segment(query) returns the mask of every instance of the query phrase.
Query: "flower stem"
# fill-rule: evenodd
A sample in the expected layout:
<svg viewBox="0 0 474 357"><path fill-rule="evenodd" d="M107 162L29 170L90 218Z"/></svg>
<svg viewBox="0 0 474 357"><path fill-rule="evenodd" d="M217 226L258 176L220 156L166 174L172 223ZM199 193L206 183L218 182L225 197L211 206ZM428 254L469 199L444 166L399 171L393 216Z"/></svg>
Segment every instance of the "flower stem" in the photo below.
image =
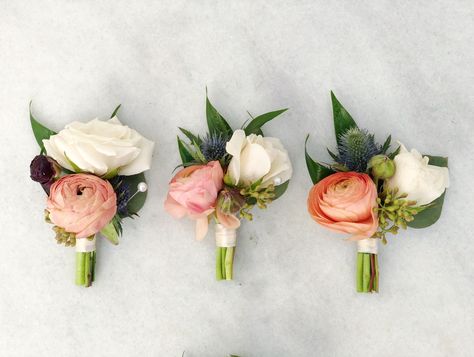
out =
<svg viewBox="0 0 474 357"><path fill-rule="evenodd" d="M216 280L222 280L223 278L221 264L221 247L216 247Z"/></svg>
<svg viewBox="0 0 474 357"><path fill-rule="evenodd" d="M356 280L356 284L357 292L363 292L362 282L363 262L363 257L364 253L357 253L357 261Z"/></svg>
<svg viewBox="0 0 474 357"><path fill-rule="evenodd" d="M85 253L79 252L77 252L76 255L76 280L75 278L76 285L83 286L85 283Z"/></svg>
<svg viewBox="0 0 474 357"><path fill-rule="evenodd" d="M228 247L227 249L226 247L225 267L226 276L226 280L232 280L233 278L233 265L234 251L234 247Z"/></svg>
<svg viewBox="0 0 474 357"><path fill-rule="evenodd" d="M368 253L364 253L363 260L363 273L362 278L363 288L363 292L369 292L370 271L370 254Z"/></svg>
<svg viewBox="0 0 474 357"><path fill-rule="evenodd" d="M225 261L226 249L225 247L221 247L221 257L220 255L221 261L220 259L221 266L221 270L223 278L223 279L227 279L226 278Z"/></svg>

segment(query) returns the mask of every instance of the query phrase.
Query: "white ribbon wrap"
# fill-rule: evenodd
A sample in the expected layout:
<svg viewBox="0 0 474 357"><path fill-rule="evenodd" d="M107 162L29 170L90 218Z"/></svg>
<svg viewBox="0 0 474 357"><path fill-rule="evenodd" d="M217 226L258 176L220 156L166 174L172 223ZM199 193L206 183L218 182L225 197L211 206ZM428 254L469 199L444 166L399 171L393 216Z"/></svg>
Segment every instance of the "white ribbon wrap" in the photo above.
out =
<svg viewBox="0 0 474 357"><path fill-rule="evenodd" d="M95 235L92 240L90 240L86 238L82 238L76 239L76 252L84 252L84 253L88 252L92 252L96 250L96 240Z"/></svg>
<svg viewBox="0 0 474 357"><path fill-rule="evenodd" d="M366 239L360 240L357 241L357 249L359 253L364 253L377 254L378 252L378 239L370 238Z"/></svg>
<svg viewBox="0 0 474 357"><path fill-rule="evenodd" d="M215 227L215 232L216 246L219 247L235 247L236 245L236 229L229 229L224 226L220 224L216 224Z"/></svg>

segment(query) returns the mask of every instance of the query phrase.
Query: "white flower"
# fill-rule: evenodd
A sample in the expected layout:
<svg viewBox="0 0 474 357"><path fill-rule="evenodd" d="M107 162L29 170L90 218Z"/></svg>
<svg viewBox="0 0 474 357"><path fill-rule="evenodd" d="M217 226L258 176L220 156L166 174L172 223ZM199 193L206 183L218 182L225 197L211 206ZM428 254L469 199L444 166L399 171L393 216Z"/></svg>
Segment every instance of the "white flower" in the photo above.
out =
<svg viewBox="0 0 474 357"><path fill-rule="evenodd" d="M121 122L115 117L107 121L95 119L86 123L78 122L72 122L57 134L43 141L47 154L57 161L64 168L75 171L72 163L84 171L100 176L118 169L120 175L132 175L140 173L150 168L154 143L141 136L138 132L120 123Z"/></svg>
<svg viewBox="0 0 474 357"><path fill-rule="evenodd" d="M230 140L226 145L226 151L232 156L227 173L234 184L238 184L249 185L263 177L262 187L266 187L271 184L279 185L289 180L292 175L292 166L287 152L281 143L279 139L252 134L246 137L244 130L236 130Z"/></svg>
<svg viewBox="0 0 474 357"><path fill-rule="evenodd" d="M428 164L430 158L424 157L416 150L412 149L410 153L400 142L400 150L399 154L395 156L394 160L396 168L395 175L386 182L390 188L398 188L400 193L404 193L408 194L407 199L416 201L418 205L424 205L430 203L443 194L446 188L449 187L449 172L447 167L440 167Z"/></svg>

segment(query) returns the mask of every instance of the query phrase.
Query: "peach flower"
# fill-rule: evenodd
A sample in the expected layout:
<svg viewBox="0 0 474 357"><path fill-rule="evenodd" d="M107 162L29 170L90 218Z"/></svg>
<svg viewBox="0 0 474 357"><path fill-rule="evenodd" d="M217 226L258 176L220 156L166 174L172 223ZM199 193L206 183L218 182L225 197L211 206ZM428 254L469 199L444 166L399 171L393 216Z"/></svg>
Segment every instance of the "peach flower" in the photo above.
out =
<svg viewBox="0 0 474 357"><path fill-rule="evenodd" d="M50 193L47 202L47 209L49 212L49 217L54 224L65 229L68 232L75 233L77 238L85 238L94 235L110 222L114 216L117 208L116 201L116 195L112 186L109 182L93 175L85 174L73 174L62 177L51 186Z"/></svg>
<svg viewBox="0 0 474 357"><path fill-rule="evenodd" d="M219 192L223 186L223 171L219 161L213 161L205 165L195 165L187 167L178 172L170 182L168 195L164 205L166 211L176 218L181 218L187 215L189 217L196 220L196 237L198 240L203 239L207 233L208 227L208 216L215 211L217 197Z"/></svg>
<svg viewBox="0 0 474 357"><path fill-rule="evenodd" d="M350 240L361 240L371 237L376 231L378 227L378 220L376 210L373 209L377 206L377 190L375 185L371 178L366 174L353 172L338 172L325 178L313 186L308 197L308 211L316 222L329 229L336 232L351 234Z"/></svg>

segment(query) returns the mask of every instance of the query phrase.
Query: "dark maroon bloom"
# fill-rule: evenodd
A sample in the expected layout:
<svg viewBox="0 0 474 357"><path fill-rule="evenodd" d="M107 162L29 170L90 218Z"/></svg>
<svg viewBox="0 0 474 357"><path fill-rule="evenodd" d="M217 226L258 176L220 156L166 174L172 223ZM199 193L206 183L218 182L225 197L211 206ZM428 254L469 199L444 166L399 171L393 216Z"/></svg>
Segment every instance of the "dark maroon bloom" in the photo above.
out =
<svg viewBox="0 0 474 357"><path fill-rule="evenodd" d="M60 170L59 166L56 161L49 157L44 155L37 155L32 161L30 165L30 176L32 180L40 183L48 194L49 192L49 188L53 183L55 179L59 177Z"/></svg>

